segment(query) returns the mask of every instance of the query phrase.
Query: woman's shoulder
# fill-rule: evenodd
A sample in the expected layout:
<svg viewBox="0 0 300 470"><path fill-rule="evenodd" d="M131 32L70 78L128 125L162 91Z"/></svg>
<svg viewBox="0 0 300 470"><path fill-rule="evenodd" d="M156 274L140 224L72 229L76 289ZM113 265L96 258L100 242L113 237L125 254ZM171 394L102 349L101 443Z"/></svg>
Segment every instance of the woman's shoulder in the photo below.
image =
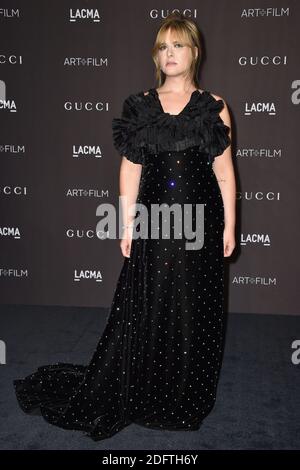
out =
<svg viewBox="0 0 300 470"><path fill-rule="evenodd" d="M214 100L214 101L224 104L224 107L227 108L227 104L225 99L224 98L224 97L214 93L210 92L210 94Z"/></svg>
<svg viewBox="0 0 300 470"><path fill-rule="evenodd" d="M139 107L141 100L141 93L131 93L125 97L122 102L121 119L125 118L126 119L132 119L136 116L137 112L137 108Z"/></svg>
<svg viewBox="0 0 300 470"><path fill-rule="evenodd" d="M223 96L217 95L219 94L210 93L213 98L215 103L218 108L218 113L223 122L226 126L231 127L231 120L228 106L226 101Z"/></svg>

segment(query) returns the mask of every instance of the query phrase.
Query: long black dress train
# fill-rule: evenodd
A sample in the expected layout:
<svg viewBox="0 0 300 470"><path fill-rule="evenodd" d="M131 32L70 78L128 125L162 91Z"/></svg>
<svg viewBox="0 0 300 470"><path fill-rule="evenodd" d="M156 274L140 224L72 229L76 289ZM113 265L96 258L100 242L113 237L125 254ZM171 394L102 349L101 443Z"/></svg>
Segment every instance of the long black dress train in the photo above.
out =
<svg viewBox="0 0 300 470"><path fill-rule="evenodd" d="M36 372L22 379L14 380L15 391L20 406L27 414L38 408L46 421L61 428L81 430L95 441L110 437L132 422L151 428L174 430L196 430L214 406L224 345L226 315L223 308L224 270L223 245L224 214L221 193L211 163L230 144L229 127L225 125L219 114L224 105L223 100L217 100L207 91L194 90L186 107L177 116L164 112L155 88L151 88L146 96L142 91L125 98L121 117L112 120L113 142L120 155L125 155L130 161L143 165L137 201L148 207L152 204L205 203L204 218L205 235L203 247L199 250L184 250L185 239L147 239L137 238L132 240L130 257L124 259L105 329L88 366L60 362L39 367Z"/></svg>

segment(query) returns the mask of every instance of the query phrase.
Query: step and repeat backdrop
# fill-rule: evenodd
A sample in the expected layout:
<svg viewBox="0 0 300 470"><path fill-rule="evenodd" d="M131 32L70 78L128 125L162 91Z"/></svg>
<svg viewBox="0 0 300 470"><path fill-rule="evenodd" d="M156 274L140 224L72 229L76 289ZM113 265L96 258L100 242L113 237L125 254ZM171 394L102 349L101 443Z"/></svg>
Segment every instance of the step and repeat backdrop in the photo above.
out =
<svg viewBox="0 0 300 470"><path fill-rule="evenodd" d="M300 159L298 147L300 86L299 63L299 38L300 1L238 1L234 0L161 2L143 1L89 1L11 0L0 2L0 117L1 121L0 144L1 171L0 180L1 219L0 224L1 257L0 262L1 303L109 307L124 259L121 253L119 239L106 239L96 229L101 217L96 212L100 204L109 203L119 210L119 171L121 158L113 147L111 120L120 116L123 101L129 94L156 87L151 49L161 22L175 8L197 22L203 37L204 55L199 77L200 87L222 97L231 112L233 140L232 150L237 182L237 249L228 261L228 311L233 312L289 314L299 314L298 288L299 262L296 243L299 235L298 202Z"/></svg>

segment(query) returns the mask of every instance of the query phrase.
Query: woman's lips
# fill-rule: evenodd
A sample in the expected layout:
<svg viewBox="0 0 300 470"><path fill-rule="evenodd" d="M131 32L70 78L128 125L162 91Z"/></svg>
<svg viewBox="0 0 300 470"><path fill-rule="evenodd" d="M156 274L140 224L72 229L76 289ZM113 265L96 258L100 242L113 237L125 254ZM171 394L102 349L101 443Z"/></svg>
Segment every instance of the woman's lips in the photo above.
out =
<svg viewBox="0 0 300 470"><path fill-rule="evenodd" d="M172 62L165 64L167 65L175 65L177 64L173 62L171 63Z"/></svg>

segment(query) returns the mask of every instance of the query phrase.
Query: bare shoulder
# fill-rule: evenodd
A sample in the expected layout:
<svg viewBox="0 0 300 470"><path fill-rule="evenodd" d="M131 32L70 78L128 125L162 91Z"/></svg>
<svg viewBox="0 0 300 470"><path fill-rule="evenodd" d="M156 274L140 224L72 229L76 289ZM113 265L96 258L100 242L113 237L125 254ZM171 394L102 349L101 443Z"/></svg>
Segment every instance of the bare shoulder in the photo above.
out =
<svg viewBox="0 0 300 470"><path fill-rule="evenodd" d="M145 96L149 94L149 91L145 91L147 92L143 92Z"/></svg>
<svg viewBox="0 0 300 470"><path fill-rule="evenodd" d="M223 97L216 94L211 93L212 96L217 100L221 100L225 103L223 104L226 105L226 102L224 98Z"/></svg>

